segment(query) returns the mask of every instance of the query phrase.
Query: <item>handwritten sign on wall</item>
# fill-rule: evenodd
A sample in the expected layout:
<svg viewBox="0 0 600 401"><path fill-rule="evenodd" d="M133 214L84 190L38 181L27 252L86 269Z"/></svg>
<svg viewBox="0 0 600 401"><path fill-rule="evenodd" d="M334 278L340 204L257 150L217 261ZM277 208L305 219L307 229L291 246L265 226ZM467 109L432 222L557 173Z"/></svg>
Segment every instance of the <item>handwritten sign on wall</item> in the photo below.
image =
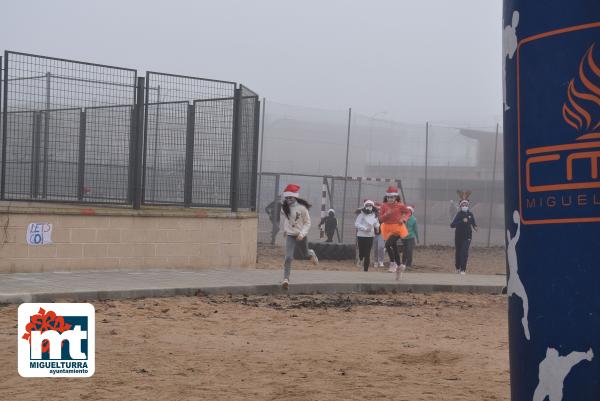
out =
<svg viewBox="0 0 600 401"><path fill-rule="evenodd" d="M48 223L29 223L26 236L26 240L29 245L44 245L52 243L51 237L52 229L52 224Z"/></svg>

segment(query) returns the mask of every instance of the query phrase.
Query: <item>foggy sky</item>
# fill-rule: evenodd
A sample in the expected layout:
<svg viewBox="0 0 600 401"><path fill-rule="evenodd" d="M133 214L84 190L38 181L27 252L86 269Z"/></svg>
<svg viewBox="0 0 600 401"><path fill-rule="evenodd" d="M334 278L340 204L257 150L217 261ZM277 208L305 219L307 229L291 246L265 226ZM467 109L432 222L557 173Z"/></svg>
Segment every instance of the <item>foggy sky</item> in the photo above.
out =
<svg viewBox="0 0 600 401"><path fill-rule="evenodd" d="M0 50L11 50L133 68L141 74L149 70L241 82L269 100L290 104L340 110L352 107L354 112L408 122L436 121L451 124L494 125L501 117L501 0L425 0L417 1L395 0L350 1L310 0L297 1L273 0L221 0L203 1L167 0L126 1L36 0L32 1L3 1L0 29Z"/></svg>

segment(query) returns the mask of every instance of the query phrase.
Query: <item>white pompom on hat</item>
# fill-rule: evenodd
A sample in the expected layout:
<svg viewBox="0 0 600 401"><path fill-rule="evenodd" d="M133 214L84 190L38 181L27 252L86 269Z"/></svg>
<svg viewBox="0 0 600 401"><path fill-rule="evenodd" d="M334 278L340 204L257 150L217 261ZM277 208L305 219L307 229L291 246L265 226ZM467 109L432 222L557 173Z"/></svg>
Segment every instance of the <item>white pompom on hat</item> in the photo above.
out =
<svg viewBox="0 0 600 401"><path fill-rule="evenodd" d="M294 184L290 184L285 187L283 194L283 197L293 197L298 198L299 194L300 186Z"/></svg>

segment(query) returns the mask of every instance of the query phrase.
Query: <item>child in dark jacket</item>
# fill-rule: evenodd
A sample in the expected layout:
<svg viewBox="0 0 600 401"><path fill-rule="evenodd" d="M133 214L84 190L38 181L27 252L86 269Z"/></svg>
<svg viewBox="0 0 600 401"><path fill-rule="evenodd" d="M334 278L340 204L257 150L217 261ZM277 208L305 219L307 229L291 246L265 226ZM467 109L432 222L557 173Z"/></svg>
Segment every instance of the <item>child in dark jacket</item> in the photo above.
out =
<svg viewBox="0 0 600 401"><path fill-rule="evenodd" d="M472 230L477 231L477 227L474 216L469 210L469 200L462 200L459 204L460 209L457 213L451 225L451 228L455 228L455 264L456 272L465 275L469 249L472 237Z"/></svg>
<svg viewBox="0 0 600 401"><path fill-rule="evenodd" d="M318 226L321 230L324 225L324 231L327 237L326 242L333 242L333 237L337 228L337 220L334 209L329 209L327 216L322 218Z"/></svg>

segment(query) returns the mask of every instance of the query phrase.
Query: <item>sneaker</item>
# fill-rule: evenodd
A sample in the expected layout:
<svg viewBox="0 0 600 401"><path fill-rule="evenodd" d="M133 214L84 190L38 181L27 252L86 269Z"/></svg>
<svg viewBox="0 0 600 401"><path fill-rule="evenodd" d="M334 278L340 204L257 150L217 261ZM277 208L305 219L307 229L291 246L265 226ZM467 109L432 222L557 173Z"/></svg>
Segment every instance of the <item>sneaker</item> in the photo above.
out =
<svg viewBox="0 0 600 401"><path fill-rule="evenodd" d="M308 251L311 261L315 266L319 264L319 261L314 250L310 249Z"/></svg>
<svg viewBox="0 0 600 401"><path fill-rule="evenodd" d="M389 265L389 267L388 272L395 273L397 271L398 267L396 263L395 262L391 262Z"/></svg>
<svg viewBox="0 0 600 401"><path fill-rule="evenodd" d="M402 274L406 269L406 266L403 264L402 264L397 268L396 273L396 280L399 280L401 278Z"/></svg>
<svg viewBox="0 0 600 401"><path fill-rule="evenodd" d="M466 273L466 272L461 270L460 273L461 275L465 275Z"/></svg>
<svg viewBox="0 0 600 401"><path fill-rule="evenodd" d="M385 267L383 262L379 262L378 266L381 268L384 268Z"/></svg>
<svg viewBox="0 0 600 401"><path fill-rule="evenodd" d="M358 267L362 267L362 262L361 260L357 260L356 265Z"/></svg>
<svg viewBox="0 0 600 401"><path fill-rule="evenodd" d="M288 290L289 285L289 281L288 279L284 279L282 283L282 287L284 290Z"/></svg>

